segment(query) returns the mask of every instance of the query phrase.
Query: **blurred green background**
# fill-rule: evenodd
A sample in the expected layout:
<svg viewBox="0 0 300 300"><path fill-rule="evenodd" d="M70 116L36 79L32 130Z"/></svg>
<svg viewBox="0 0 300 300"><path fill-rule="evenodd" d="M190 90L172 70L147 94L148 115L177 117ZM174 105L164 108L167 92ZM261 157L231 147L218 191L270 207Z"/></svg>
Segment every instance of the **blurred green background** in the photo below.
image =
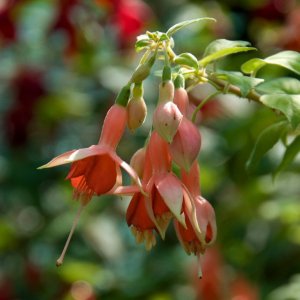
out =
<svg viewBox="0 0 300 300"><path fill-rule="evenodd" d="M72 188L64 178L69 167L60 167L43 171L35 169L63 151L85 147L97 142L104 116L119 89L127 82L139 59L134 50L135 36L147 30L165 30L175 23L187 19L205 16L214 17L219 21L215 24L194 25L175 35L176 52L191 52L199 57L209 42L217 38L248 40L261 50L256 54L236 55L224 60L221 67L231 70L239 70L240 64L255 55L267 56L284 49L300 51L300 4L295 0L199 1L177 0L154 1L130 0L1 0L0 5L0 109L2 129L0 133L0 300L70 299L81 300L106 299L186 300L191 299L215 300L300 299L300 187L299 182L300 156L273 181L271 175L282 157L284 148L279 142L264 158L251 174L245 172L245 165L258 134L278 117L272 111L232 96L223 96L205 107L201 116L202 149L199 157L202 194L215 206L218 228L217 244L203 258L204 279L198 280L196 276L197 259L184 254L171 225L165 240L148 253L143 246L136 245L125 220L125 212L130 198L108 197L95 197L84 211L62 267L56 269L55 262L63 246L78 205L72 198ZM119 155L128 161L137 148L142 146L151 125L151 115L146 122L133 136L128 130L118 149ZM145 97L151 114L158 92L158 79L152 75L145 85ZM260 75L266 78L288 75L283 69L267 67ZM196 101L201 98L207 87L198 87L190 95Z"/></svg>

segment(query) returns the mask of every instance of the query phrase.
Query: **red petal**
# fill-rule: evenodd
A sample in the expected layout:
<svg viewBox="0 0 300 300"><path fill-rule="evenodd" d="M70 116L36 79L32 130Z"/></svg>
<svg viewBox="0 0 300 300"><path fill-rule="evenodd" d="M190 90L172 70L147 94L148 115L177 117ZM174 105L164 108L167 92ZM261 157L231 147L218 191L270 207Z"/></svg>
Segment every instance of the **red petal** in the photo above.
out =
<svg viewBox="0 0 300 300"><path fill-rule="evenodd" d="M154 223L152 221L149 217L145 206L145 199L143 194L139 192L135 193L128 207L126 215L126 219L128 226L133 225L137 228L141 230L143 230L154 229L155 227Z"/></svg>
<svg viewBox="0 0 300 300"><path fill-rule="evenodd" d="M189 242L198 240L191 224L189 220L189 218L185 218L187 229L186 229L179 223L178 222L179 227L179 231L181 235L183 241L185 242Z"/></svg>
<svg viewBox="0 0 300 300"><path fill-rule="evenodd" d="M155 185L154 184L151 193L152 202L153 210L155 216L159 216L165 213L170 211L170 210L165 203L162 197L158 191Z"/></svg>
<svg viewBox="0 0 300 300"><path fill-rule="evenodd" d="M84 174L86 171L91 165L93 161L93 157L89 157L72 163L71 166L70 170L66 178L67 179L73 178L84 175Z"/></svg>
<svg viewBox="0 0 300 300"><path fill-rule="evenodd" d="M104 194L109 191L114 187L116 180L117 176L116 165L115 161L108 155L100 155L89 158L93 161L87 165L88 167L84 175L88 186L98 195Z"/></svg>

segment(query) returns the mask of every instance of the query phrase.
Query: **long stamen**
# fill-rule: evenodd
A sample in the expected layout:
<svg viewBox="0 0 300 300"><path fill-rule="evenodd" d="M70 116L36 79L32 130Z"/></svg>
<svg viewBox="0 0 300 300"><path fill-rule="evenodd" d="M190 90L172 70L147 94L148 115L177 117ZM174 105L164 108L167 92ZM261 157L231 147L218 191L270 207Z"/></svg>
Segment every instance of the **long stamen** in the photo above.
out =
<svg viewBox="0 0 300 300"><path fill-rule="evenodd" d="M57 267L61 266L63 263L64 257L74 232L77 225L82 211L85 205L81 204L74 219L71 229L64 247L62 252L59 258L57 259L56 264Z"/></svg>
<svg viewBox="0 0 300 300"><path fill-rule="evenodd" d="M201 255L199 252L198 257L198 278L201 279L202 278L202 274L201 261Z"/></svg>

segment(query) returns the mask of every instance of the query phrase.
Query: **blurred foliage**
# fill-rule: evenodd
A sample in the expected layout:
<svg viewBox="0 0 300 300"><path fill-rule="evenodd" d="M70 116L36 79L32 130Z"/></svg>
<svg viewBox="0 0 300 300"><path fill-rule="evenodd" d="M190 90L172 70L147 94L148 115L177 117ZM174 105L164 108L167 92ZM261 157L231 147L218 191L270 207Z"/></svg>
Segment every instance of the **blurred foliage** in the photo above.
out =
<svg viewBox="0 0 300 300"><path fill-rule="evenodd" d="M217 246L205 255L203 265L204 279L196 279L195 260L184 253L170 229L165 240L148 253L135 243L126 225L124 215L129 200L115 197L95 198L84 212L63 266L59 270L54 265L62 248L77 206L72 200L71 187L63 180L67 169L63 167L39 172L35 168L66 150L88 146L97 140L103 117L118 91L130 77L138 58L134 51L135 37L147 29L162 31L178 21L205 16L214 17L219 21L215 24L199 24L176 34L176 46L179 52L191 52L198 56L202 54L208 43L217 38L248 40L261 50L263 56L274 54L278 50L300 50L299 28L300 20L300 7L295 0L234 1L206 1L78 0L49 1L45 0L0 1L0 109L2 129L0 135L0 300L25 299L147 299L151 300L186 299L267 299L272 300L299 299L300 250L299 157L272 181L271 173L276 170L284 150L283 144L277 143L249 174L245 166L258 135L277 118L272 111L232 96L220 96L203 108L200 127L203 143L200 158L202 193L215 206L219 231ZM117 151L128 161L137 148L142 145L150 125L149 121L133 136L128 130ZM157 80L153 75L144 87L150 112L157 95ZM250 52L244 56L236 55L225 59L224 66L231 70L253 56ZM262 73L266 78L277 74L291 76L290 72L266 66ZM205 87L192 91L190 98L201 99L206 92Z"/></svg>

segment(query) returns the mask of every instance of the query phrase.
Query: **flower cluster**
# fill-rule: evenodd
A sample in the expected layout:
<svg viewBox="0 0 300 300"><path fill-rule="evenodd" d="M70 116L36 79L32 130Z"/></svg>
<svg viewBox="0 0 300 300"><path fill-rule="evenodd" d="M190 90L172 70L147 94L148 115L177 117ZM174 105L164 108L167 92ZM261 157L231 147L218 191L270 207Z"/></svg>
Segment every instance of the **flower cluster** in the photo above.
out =
<svg viewBox="0 0 300 300"><path fill-rule="evenodd" d="M164 240L169 223L173 222L179 241L188 254L194 254L200 257L216 238L216 226L214 209L208 201L200 193L200 177L197 159L201 144L201 137L198 129L190 119L187 113L189 104L188 94L185 88L184 76L177 73L173 79L171 67L166 63L162 75L162 80L159 87L159 97L157 106L153 114L153 128L143 148L136 151L129 165L117 155L116 148L127 126L132 132L144 123L147 112L147 108L143 95L143 82L148 75L157 55L156 51L154 55L136 69L129 82L120 92L114 104L107 112L98 144L82 149L69 151L55 158L41 168L46 168L71 163L71 167L67 177L74 189L74 198L81 202L81 208L88 204L94 195L112 194L131 195L132 197L126 213L126 221L136 239L136 243L144 243L147 250L155 246L158 234ZM132 185L126 187L122 183L122 177L121 168L125 170L132 179ZM57 262L58 266L62 263L65 252L79 217L80 210L61 256ZM173 172L173 165L179 167L179 175Z"/></svg>

